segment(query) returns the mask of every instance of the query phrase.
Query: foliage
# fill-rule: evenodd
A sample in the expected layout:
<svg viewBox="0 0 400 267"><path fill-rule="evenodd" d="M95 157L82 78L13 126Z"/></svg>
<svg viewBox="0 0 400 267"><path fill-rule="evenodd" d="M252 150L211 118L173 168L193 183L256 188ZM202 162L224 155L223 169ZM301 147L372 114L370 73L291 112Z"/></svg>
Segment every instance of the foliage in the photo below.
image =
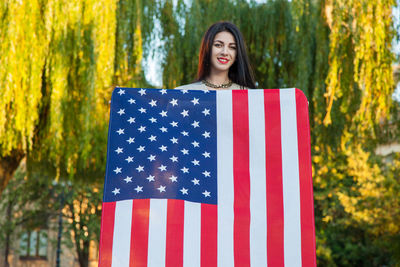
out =
<svg viewBox="0 0 400 267"><path fill-rule="evenodd" d="M94 236L97 231L99 194L93 193L89 188L98 187L98 180L104 173L109 101L112 88L116 85L137 87L150 86L145 80L142 65L143 57L150 54L162 55L163 87L170 88L193 81L196 75L199 47L202 35L209 25L220 20L229 20L238 25L244 35L259 88L299 87L304 91L309 100L314 186L318 264L325 266L393 265L398 263L400 232L396 223L399 219L399 158L395 154L386 158L375 153L379 144L399 142L400 123L399 119L400 109L398 103L391 100L394 84L392 64L395 58L390 44L396 36L391 15L395 0L363 0L271 0L267 1L227 0L158 1L130 0L47 0L19 1L7 0L0 3L0 171L9 175L14 170L3 171L10 162L19 162L26 155L30 176L38 173L71 181L72 195L66 207L72 219L83 210L82 221L70 224L83 243ZM154 52L154 40L158 37L161 43ZM85 255L85 245L80 250Z"/></svg>
<svg viewBox="0 0 400 267"><path fill-rule="evenodd" d="M56 215L57 204L54 200L55 189L50 182L49 178L41 175L29 179L26 174L25 163L23 163L16 173L14 178L8 185L0 201L0 213L4 215L0 221L0 246L5 248L7 255L14 246L13 238L18 237L19 229L29 230L44 229L49 228L48 219ZM4 266L8 266L6 257Z"/></svg>
<svg viewBox="0 0 400 267"><path fill-rule="evenodd" d="M90 183L78 181L72 182L56 182L50 178L43 172L36 172L32 173L28 176L24 167L18 169L14 178L8 185L4 193L0 202L0 213L7 215L0 222L0 247L9 247L9 252L15 247L14 238L18 239L20 230L35 230L40 229L51 230L57 232L59 225L57 224L59 213L63 213L63 219L62 244L75 249L81 267L88 266L90 241L98 242L100 233L100 224L102 196L101 192L102 186L99 182L90 182ZM57 244L57 236L49 235L55 237L49 240L55 248Z"/></svg>
<svg viewBox="0 0 400 267"><path fill-rule="evenodd" d="M98 183L93 183L75 182L63 189L67 192L65 192L68 196L66 199L64 211L67 221L66 230L71 233L70 238L71 243L74 244L75 249L81 267L85 267L89 266L89 250L91 241L99 242L100 236L100 223L101 213L102 195L101 193L102 185Z"/></svg>
<svg viewBox="0 0 400 267"><path fill-rule="evenodd" d="M18 165L6 162L19 162L26 154L39 162L46 161L43 168L55 168L58 176L67 174L72 178L79 168L104 168L108 117L108 103L112 90L117 83L127 86L143 86L148 85L144 79L141 64L143 49L143 40L147 40L151 37L152 19L155 4L151 1L81 0L67 1L61 0L35 1L19 1L7 0L0 3L0 90L2 96L0 102L0 194ZM142 22L147 23L142 28Z"/></svg>

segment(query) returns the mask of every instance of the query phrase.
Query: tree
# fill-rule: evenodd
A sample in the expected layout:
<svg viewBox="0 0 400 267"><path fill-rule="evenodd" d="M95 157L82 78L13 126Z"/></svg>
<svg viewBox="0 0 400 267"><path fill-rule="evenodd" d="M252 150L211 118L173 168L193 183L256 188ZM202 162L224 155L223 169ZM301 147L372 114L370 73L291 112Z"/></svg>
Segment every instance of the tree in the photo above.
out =
<svg viewBox="0 0 400 267"><path fill-rule="evenodd" d="M0 222L0 241L1 247L4 247L4 266L9 266L8 258L14 243L13 238L20 235L16 229L34 230L37 228L47 228L49 218L56 215L57 209L57 204L54 197L55 190L49 178L43 175L30 178L27 175L24 161L16 172L14 179L11 180L3 194L0 203L0 212L6 216Z"/></svg>
<svg viewBox="0 0 400 267"><path fill-rule="evenodd" d="M57 175L64 171L73 177L77 165L97 164L103 167L108 115L108 103L112 90L116 84L131 86L147 85L141 67L143 40L148 40L151 33L154 8L154 1L129 1L101 0L69 1L59 0L18 2L7 0L0 3L0 13L2 18L0 24L0 87L2 97L0 101L0 192L2 192L21 161L27 154L38 159L51 158L52 166L57 168Z"/></svg>

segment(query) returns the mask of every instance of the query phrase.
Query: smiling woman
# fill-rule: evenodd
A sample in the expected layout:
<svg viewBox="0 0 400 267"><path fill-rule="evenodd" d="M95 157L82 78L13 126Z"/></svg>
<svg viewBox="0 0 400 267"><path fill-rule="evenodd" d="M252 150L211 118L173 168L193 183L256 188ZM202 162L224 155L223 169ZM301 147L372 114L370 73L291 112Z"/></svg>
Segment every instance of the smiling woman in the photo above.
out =
<svg viewBox="0 0 400 267"><path fill-rule="evenodd" d="M217 22L211 26L206 32L202 40L199 56L198 70L196 82L194 83L178 87L176 89L242 89L255 88L254 75L247 56L246 47L243 36L237 27L233 24L229 22Z"/></svg>

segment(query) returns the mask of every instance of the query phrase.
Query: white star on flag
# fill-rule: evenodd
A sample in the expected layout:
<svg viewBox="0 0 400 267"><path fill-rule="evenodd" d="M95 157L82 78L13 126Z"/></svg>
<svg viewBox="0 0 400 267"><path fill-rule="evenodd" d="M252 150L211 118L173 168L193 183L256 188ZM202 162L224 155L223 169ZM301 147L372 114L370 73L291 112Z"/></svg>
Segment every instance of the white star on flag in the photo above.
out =
<svg viewBox="0 0 400 267"><path fill-rule="evenodd" d="M210 177L210 172L206 171L205 170L202 174L206 177Z"/></svg>
<svg viewBox="0 0 400 267"><path fill-rule="evenodd" d="M210 138L210 132L205 131L202 135L206 138Z"/></svg>
<svg viewBox="0 0 400 267"><path fill-rule="evenodd" d="M199 122L198 121L194 121L191 125L195 128L200 127L199 124Z"/></svg>
<svg viewBox="0 0 400 267"><path fill-rule="evenodd" d="M194 140L191 144L195 147L199 147L199 142L195 141Z"/></svg>
<svg viewBox="0 0 400 267"><path fill-rule="evenodd" d="M177 182L177 177L173 175L168 178L169 179L173 182Z"/></svg>
<svg viewBox="0 0 400 267"><path fill-rule="evenodd" d="M206 109L206 107L202 112L205 116L210 115L210 109Z"/></svg>
<svg viewBox="0 0 400 267"><path fill-rule="evenodd" d="M140 165L135 169L139 172L145 171L144 170L144 166L140 166Z"/></svg>
<svg viewBox="0 0 400 267"><path fill-rule="evenodd" d="M141 192L143 192L142 188L143 190L143 187L138 185L134 190L138 193Z"/></svg>
<svg viewBox="0 0 400 267"><path fill-rule="evenodd" d="M120 96L124 94L125 94L125 90L121 89L118 91L118 93Z"/></svg>
<svg viewBox="0 0 400 267"><path fill-rule="evenodd" d="M146 151L145 150L145 146L140 146L136 149L140 152Z"/></svg>
<svg viewBox="0 0 400 267"><path fill-rule="evenodd" d="M210 153L208 152L204 152L202 155L206 158L210 158Z"/></svg>
<svg viewBox="0 0 400 267"><path fill-rule="evenodd" d="M115 196L116 195L120 193L120 189L119 188L115 188L112 192Z"/></svg>
<svg viewBox="0 0 400 267"><path fill-rule="evenodd" d="M209 193L206 189L202 194L206 197L210 197L210 191Z"/></svg>
<svg viewBox="0 0 400 267"><path fill-rule="evenodd" d="M116 168L114 171L116 174L121 173L122 169L123 168L117 167Z"/></svg>
<svg viewBox="0 0 400 267"><path fill-rule="evenodd" d="M137 109L141 112L139 113L146 113L146 109L142 107L139 109Z"/></svg>
<svg viewBox="0 0 400 267"><path fill-rule="evenodd" d="M127 101L131 104L133 104L137 102L133 99L131 98Z"/></svg>
<svg viewBox="0 0 400 267"><path fill-rule="evenodd" d="M116 131L119 135L124 134L124 129L121 129L120 127L120 129Z"/></svg>
<svg viewBox="0 0 400 267"><path fill-rule="evenodd" d="M167 151L167 147L163 145L160 147L159 148L162 152Z"/></svg>
<svg viewBox="0 0 400 267"><path fill-rule="evenodd" d="M160 194L161 193L166 191L166 186L163 186L161 185L156 189L159 190Z"/></svg>
<svg viewBox="0 0 400 267"><path fill-rule="evenodd" d="M131 117L127 120L130 124L135 123L135 118Z"/></svg>
<svg viewBox="0 0 400 267"><path fill-rule="evenodd" d="M115 151L117 154L123 153L123 148L118 147Z"/></svg>
<svg viewBox="0 0 400 267"><path fill-rule="evenodd" d="M156 141L156 139L157 137L153 135L152 135L148 138L151 142Z"/></svg>
<svg viewBox="0 0 400 267"><path fill-rule="evenodd" d="M157 106L156 102L158 101L155 100L151 100L149 103L152 107Z"/></svg>
<svg viewBox="0 0 400 267"><path fill-rule="evenodd" d="M149 182L154 181L155 176L151 175L150 175L146 178Z"/></svg>
<svg viewBox="0 0 400 267"><path fill-rule="evenodd" d="M190 116L188 114L188 110L184 110L179 114L182 114L183 117Z"/></svg>
<svg viewBox="0 0 400 267"><path fill-rule="evenodd" d="M139 92L141 96L146 95L146 90L142 88L143 89L139 90Z"/></svg>
<svg viewBox="0 0 400 267"><path fill-rule="evenodd" d="M128 156L125 160L129 163L133 161L133 157L129 156Z"/></svg>
<svg viewBox="0 0 400 267"><path fill-rule="evenodd" d="M195 178L192 180L190 181L193 182L194 185L199 185L199 180Z"/></svg>
<svg viewBox="0 0 400 267"><path fill-rule="evenodd" d="M181 191L183 195L187 195L188 193L188 189L187 189L183 187L180 191Z"/></svg>
<svg viewBox="0 0 400 267"><path fill-rule="evenodd" d="M170 158L172 162L177 162L178 161L178 157L174 156L170 157Z"/></svg>
<svg viewBox="0 0 400 267"><path fill-rule="evenodd" d="M125 109L121 109L117 112L121 117L121 115L125 114Z"/></svg>
<svg viewBox="0 0 400 267"><path fill-rule="evenodd" d="M194 104L194 105L199 104L199 99L195 98L192 98L194 99L190 101Z"/></svg>
<svg viewBox="0 0 400 267"><path fill-rule="evenodd" d="M126 140L129 144L134 143L134 139L136 138L131 137L130 138Z"/></svg>
<svg viewBox="0 0 400 267"><path fill-rule="evenodd" d="M150 155L148 158L150 162L155 160L156 156L154 155Z"/></svg>
<svg viewBox="0 0 400 267"><path fill-rule="evenodd" d="M173 104L171 105L173 106L178 105L177 101L179 100L176 99L172 99L169 103Z"/></svg>
<svg viewBox="0 0 400 267"><path fill-rule="evenodd" d="M128 176L124 179L126 182L127 183L132 182L132 177Z"/></svg>
<svg viewBox="0 0 400 267"><path fill-rule="evenodd" d="M169 124L173 126L171 127L178 127L178 122L177 122L174 121Z"/></svg>
<svg viewBox="0 0 400 267"><path fill-rule="evenodd" d="M162 165L157 168L162 172L167 170L166 166L164 165Z"/></svg>

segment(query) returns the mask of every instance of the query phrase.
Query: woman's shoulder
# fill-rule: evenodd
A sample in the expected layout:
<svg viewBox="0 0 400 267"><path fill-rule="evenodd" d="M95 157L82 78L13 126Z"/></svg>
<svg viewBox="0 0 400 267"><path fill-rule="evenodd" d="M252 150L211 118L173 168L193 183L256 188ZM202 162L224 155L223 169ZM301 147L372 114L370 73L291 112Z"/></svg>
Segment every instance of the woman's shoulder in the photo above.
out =
<svg viewBox="0 0 400 267"><path fill-rule="evenodd" d="M203 83L199 81L200 82L195 82L190 84L182 85L175 88L175 89L179 89L196 90L200 90L205 89Z"/></svg>
<svg viewBox="0 0 400 267"><path fill-rule="evenodd" d="M235 83L232 83L231 87L229 88L233 90L242 89L247 89L245 90L249 89L251 89L245 86L240 85Z"/></svg>

